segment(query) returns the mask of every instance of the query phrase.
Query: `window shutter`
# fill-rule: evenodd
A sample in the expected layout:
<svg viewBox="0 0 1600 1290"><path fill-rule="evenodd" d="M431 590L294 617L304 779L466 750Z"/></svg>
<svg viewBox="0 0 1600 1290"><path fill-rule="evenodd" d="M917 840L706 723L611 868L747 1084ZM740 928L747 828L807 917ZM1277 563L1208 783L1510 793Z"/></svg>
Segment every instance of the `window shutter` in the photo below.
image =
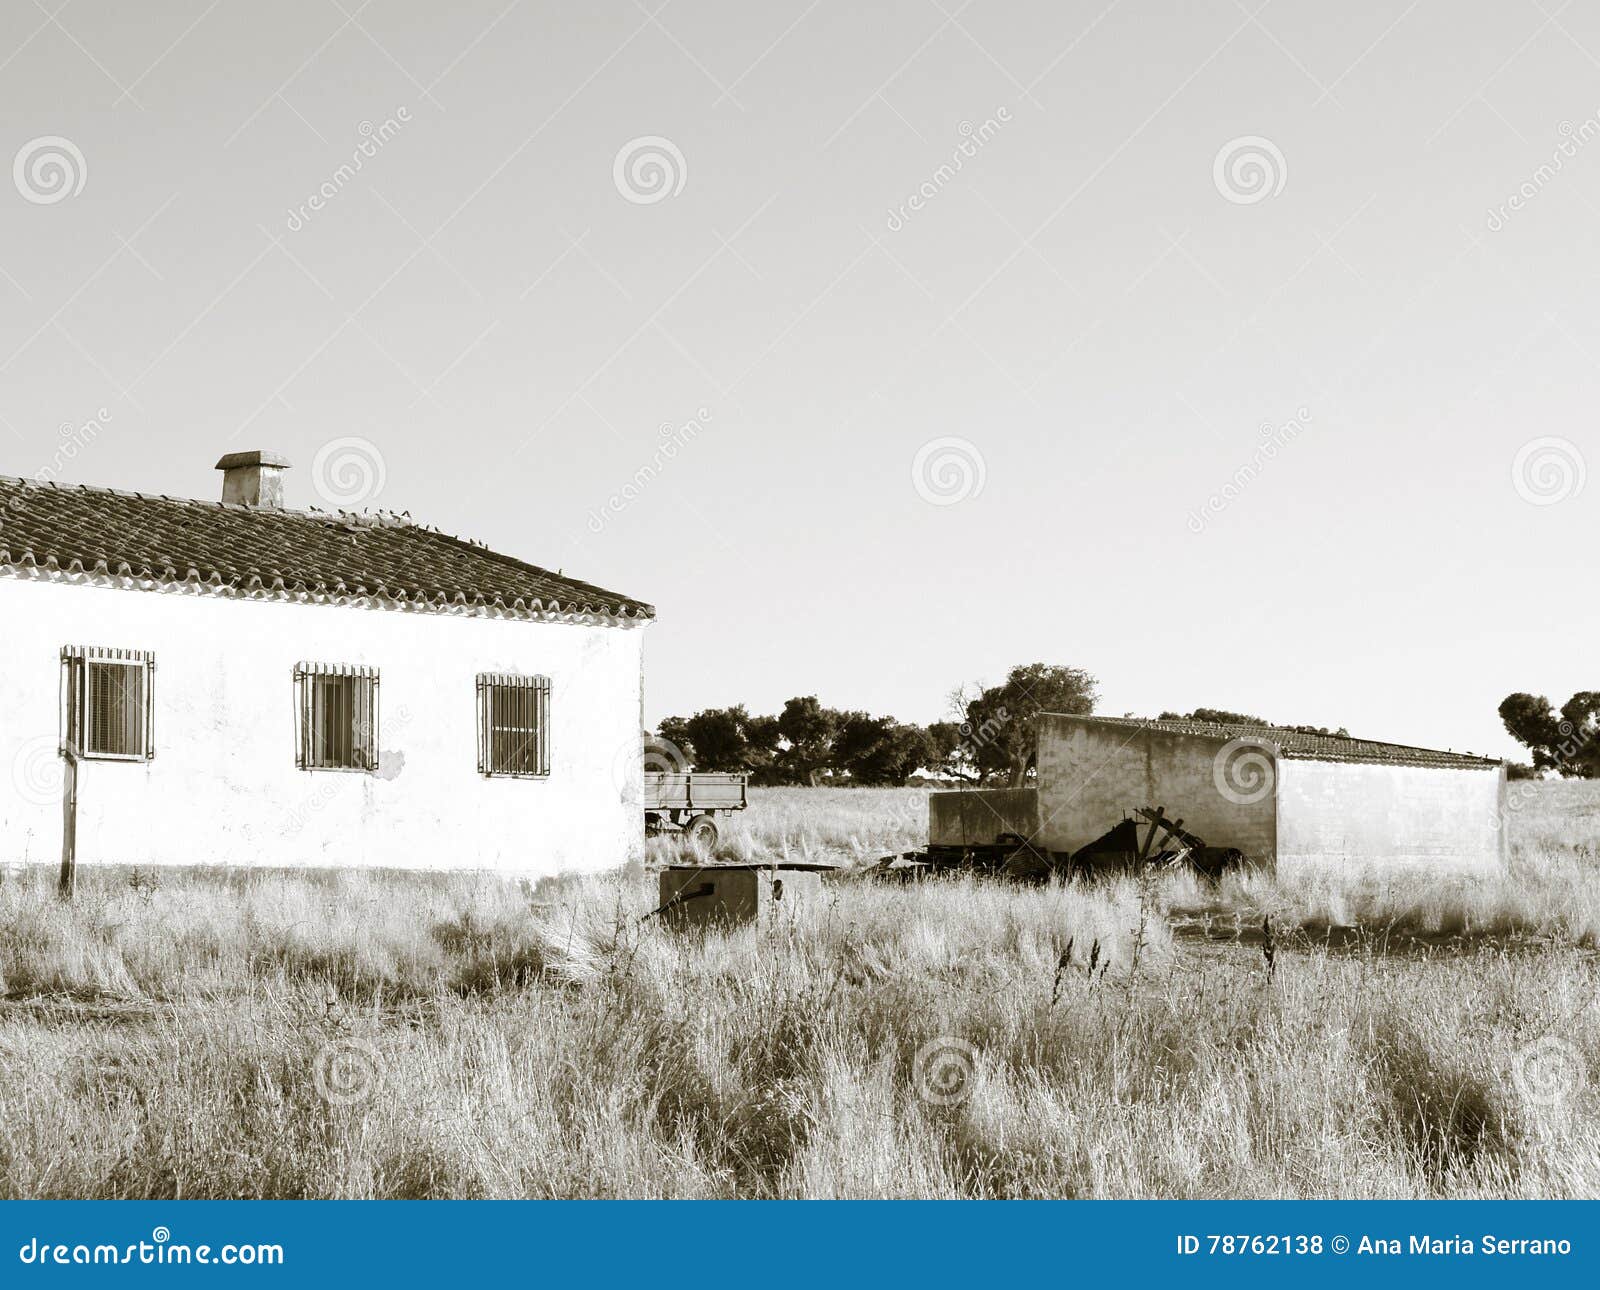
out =
<svg viewBox="0 0 1600 1290"><path fill-rule="evenodd" d="M62 676L62 751L70 747L77 757L113 760L152 760L155 754L153 701L155 660L153 652L86 646L68 646L61 650Z"/></svg>
<svg viewBox="0 0 1600 1290"><path fill-rule="evenodd" d="M378 678L375 672L369 677L355 678L352 685L355 701L355 732L360 744L357 764L368 771L376 771L378 767Z"/></svg>
<svg viewBox="0 0 1600 1290"><path fill-rule="evenodd" d="M535 703L535 717L537 733L535 775L547 776L550 772L550 722L549 718L551 681L547 676L535 677L534 697Z"/></svg>
<svg viewBox="0 0 1600 1290"><path fill-rule="evenodd" d="M490 774L489 741L489 683L486 674L479 674L476 679L476 698L477 720L476 725L478 773L482 775Z"/></svg>
<svg viewBox="0 0 1600 1290"><path fill-rule="evenodd" d="M297 664L294 670L296 743L296 766L303 770L310 769L312 764L311 741L314 725L311 706L311 695L307 672L304 664Z"/></svg>

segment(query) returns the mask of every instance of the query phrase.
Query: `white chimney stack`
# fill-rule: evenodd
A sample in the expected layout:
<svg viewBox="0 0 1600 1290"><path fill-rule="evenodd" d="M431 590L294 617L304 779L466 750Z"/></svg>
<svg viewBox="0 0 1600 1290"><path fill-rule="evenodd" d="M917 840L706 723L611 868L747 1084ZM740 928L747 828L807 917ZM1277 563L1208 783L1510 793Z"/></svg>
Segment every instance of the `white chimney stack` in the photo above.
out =
<svg viewBox="0 0 1600 1290"><path fill-rule="evenodd" d="M282 473L292 465L286 457L268 452L250 451L226 454L217 463L215 468L224 472L222 501L267 509L284 509Z"/></svg>

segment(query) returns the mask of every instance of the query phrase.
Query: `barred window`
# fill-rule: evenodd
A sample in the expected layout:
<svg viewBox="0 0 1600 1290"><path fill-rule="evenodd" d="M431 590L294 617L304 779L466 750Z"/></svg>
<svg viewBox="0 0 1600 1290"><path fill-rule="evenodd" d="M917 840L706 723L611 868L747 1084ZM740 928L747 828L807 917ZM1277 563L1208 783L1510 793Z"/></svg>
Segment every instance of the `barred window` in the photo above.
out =
<svg viewBox="0 0 1600 1290"><path fill-rule="evenodd" d="M154 653L147 651L78 646L62 648L63 745L79 758L144 761L153 759L153 693Z"/></svg>
<svg viewBox="0 0 1600 1290"><path fill-rule="evenodd" d="M344 770L375 771L378 767L379 671L372 667L301 662L295 669L297 744L297 767L307 770Z"/></svg>
<svg viewBox="0 0 1600 1290"><path fill-rule="evenodd" d="M505 674L479 674L477 680L478 724L478 773L488 776L543 777L550 775L550 734L549 727L550 681L548 677Z"/></svg>

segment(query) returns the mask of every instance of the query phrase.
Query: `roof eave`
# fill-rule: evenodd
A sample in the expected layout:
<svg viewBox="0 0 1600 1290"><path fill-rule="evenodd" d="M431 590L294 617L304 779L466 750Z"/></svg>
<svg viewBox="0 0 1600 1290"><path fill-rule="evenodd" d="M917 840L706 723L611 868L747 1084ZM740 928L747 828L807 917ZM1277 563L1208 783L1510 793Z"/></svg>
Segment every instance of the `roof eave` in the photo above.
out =
<svg viewBox="0 0 1600 1290"><path fill-rule="evenodd" d="M616 606L535 601L508 603L501 597L410 596L363 588L331 591L281 579L225 579L220 573L192 570L185 576L122 564L113 570L105 560L88 567L78 560L63 566L52 558L39 562L28 554L21 558L0 547L0 575L26 580L88 583L127 590L218 595L227 598L361 608L375 608L525 621L582 623L631 627L655 620L654 607L631 601Z"/></svg>

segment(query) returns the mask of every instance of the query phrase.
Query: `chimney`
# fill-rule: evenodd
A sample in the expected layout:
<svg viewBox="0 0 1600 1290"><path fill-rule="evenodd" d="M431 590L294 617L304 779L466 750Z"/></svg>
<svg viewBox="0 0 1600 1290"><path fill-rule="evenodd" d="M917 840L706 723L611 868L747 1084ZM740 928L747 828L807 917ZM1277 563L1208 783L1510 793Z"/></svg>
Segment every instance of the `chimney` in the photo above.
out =
<svg viewBox="0 0 1600 1290"><path fill-rule="evenodd" d="M286 457L268 452L251 451L226 454L217 463L215 468L224 471L222 501L268 509L283 509L283 490L282 473L292 465Z"/></svg>

